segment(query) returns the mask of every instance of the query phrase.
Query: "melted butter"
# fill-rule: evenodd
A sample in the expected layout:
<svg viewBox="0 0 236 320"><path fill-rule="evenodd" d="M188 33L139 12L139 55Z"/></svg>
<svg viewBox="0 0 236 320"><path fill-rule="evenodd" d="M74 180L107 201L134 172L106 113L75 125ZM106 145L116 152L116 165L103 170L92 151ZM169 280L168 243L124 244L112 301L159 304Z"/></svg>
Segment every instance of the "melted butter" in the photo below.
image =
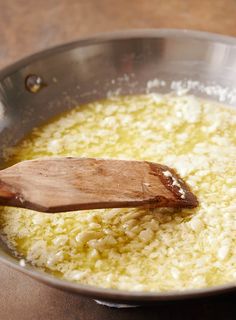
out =
<svg viewBox="0 0 236 320"><path fill-rule="evenodd" d="M23 160L52 156L69 156L111 158L145 160L162 163L174 168L190 185L200 200L200 206L194 210L187 209L180 212L171 212L164 210L119 209L95 210L48 215L27 210L11 208L2 208L1 217L1 229L9 246L28 261L52 274L73 281L100 286L132 290L158 291L204 287L234 281L236 274L234 257L236 244L235 235L236 227L235 223L236 147L236 112L231 108L198 99L192 96L159 96L153 95L121 97L80 106L35 130L15 148L9 150L7 166Z"/></svg>

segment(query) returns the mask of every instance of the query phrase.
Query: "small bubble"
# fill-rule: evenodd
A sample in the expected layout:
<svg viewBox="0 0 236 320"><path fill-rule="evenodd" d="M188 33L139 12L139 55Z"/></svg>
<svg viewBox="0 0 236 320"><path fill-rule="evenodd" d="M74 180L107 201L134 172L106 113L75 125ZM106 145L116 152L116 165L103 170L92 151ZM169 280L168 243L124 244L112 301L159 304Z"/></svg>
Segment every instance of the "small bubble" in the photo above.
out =
<svg viewBox="0 0 236 320"><path fill-rule="evenodd" d="M41 76L30 74L32 75L28 75L25 80L25 86L26 90L27 90L32 93L37 93L46 85L43 80Z"/></svg>

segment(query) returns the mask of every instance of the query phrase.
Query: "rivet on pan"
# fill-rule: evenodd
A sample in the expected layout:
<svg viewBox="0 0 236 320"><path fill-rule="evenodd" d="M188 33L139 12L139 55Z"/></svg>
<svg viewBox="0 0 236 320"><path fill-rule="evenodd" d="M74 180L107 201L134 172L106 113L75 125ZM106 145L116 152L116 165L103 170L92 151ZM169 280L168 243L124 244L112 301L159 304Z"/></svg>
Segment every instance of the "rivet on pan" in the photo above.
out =
<svg viewBox="0 0 236 320"><path fill-rule="evenodd" d="M26 90L27 90L32 93L38 93L42 88L46 86L46 85L43 80L42 77L34 74L29 74L25 79L25 86Z"/></svg>

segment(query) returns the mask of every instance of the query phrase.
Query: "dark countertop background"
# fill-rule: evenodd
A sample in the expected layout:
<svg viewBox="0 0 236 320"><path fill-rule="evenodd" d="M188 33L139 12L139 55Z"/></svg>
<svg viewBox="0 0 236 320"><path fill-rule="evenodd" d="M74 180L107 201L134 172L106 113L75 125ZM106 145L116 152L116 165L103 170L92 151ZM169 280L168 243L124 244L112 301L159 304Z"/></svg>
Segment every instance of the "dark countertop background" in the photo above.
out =
<svg viewBox="0 0 236 320"><path fill-rule="evenodd" d="M0 68L5 66L25 56L48 47L71 41L97 33L118 30L140 28L180 28L200 30L236 36L236 0L66 0L0 0ZM0 264L0 281L1 285L0 298L0 320L76 320L105 320L128 319L193 320L231 320L236 319L236 294L230 294L220 297L177 303L157 305L156 307L148 307L117 310L102 306L89 299L70 294L48 287L29 278Z"/></svg>

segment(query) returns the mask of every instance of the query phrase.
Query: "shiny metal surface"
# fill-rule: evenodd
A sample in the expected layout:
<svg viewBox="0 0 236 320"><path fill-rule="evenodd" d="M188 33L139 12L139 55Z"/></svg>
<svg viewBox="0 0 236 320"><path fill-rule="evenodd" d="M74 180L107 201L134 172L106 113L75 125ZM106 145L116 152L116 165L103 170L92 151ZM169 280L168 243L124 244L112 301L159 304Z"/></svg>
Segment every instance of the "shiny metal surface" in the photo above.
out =
<svg viewBox="0 0 236 320"><path fill-rule="evenodd" d="M172 90L189 88L188 92L198 96L219 101L236 106L236 39L212 34L198 32L174 30L140 30L102 35L94 38L80 41L51 49L29 57L7 68L0 72L0 131L1 157L5 146L9 146L16 143L36 126L46 121L51 117L76 105L103 98L111 94L127 94L151 92L168 92ZM0 260L38 280L52 286L102 300L132 304L151 303L158 301L182 299L216 294L236 289L235 282L224 286L179 292L153 293L131 292L97 288L90 286L80 285L63 281L37 270L31 266L21 267L2 242L0 252ZM39 76L44 86L35 93L25 89L25 80L30 75Z"/></svg>

